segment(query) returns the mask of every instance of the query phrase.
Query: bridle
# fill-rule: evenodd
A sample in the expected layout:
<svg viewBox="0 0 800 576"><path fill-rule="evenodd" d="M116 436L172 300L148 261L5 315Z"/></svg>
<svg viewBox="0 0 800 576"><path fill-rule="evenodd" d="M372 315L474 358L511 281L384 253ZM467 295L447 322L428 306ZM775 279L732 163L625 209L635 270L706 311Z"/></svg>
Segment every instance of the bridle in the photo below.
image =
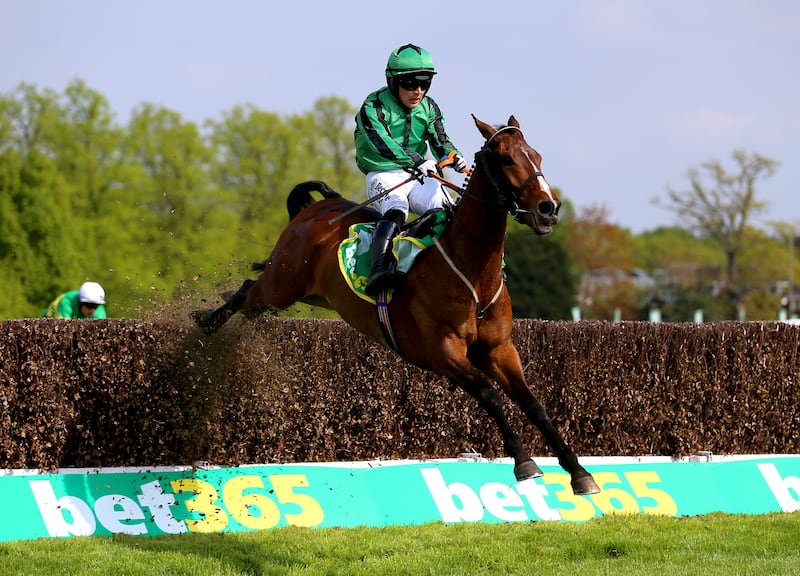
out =
<svg viewBox="0 0 800 576"><path fill-rule="evenodd" d="M479 170L490 192L489 198L474 195L467 191L468 179L457 192L461 199L466 197L513 217L517 217L524 214L535 215L532 210L521 208L519 204L520 197L526 188L536 179L545 176L538 169L531 173L521 185L509 192L504 192L489 162L489 157L491 153L490 146L495 137L502 133L514 131L522 134L521 130L515 126L508 125L500 128L493 133L475 155L475 165ZM475 241L482 244L497 244L502 243L504 239L497 241L488 241L479 239L468 232L458 219L455 210L452 210L452 218L466 236ZM499 201L492 201L499 198Z"/></svg>
<svg viewBox="0 0 800 576"><path fill-rule="evenodd" d="M524 212L532 213L519 207L519 199L526 188L538 177L543 177L542 172L536 170L518 187L510 193L509 199L503 194L499 183L492 170L488 157L491 152L489 148L492 141L498 134L515 130L521 134L521 130L514 126L505 126L495 131L486 141L481 149L475 156L475 163L491 192L490 197L502 199L499 203L467 192L468 179L457 192L461 199L468 197L503 213L514 216ZM469 290L476 305L476 320L479 326L485 316L498 300L505 284L505 279L501 270L499 286L488 303L482 307L478 294L475 288L447 254L438 239L434 238L434 244L449 267L459 278ZM468 231L457 217L455 207L449 207L450 217L460 229L465 236L475 242L486 245L493 245L502 244L505 240L505 234L502 239L489 241L478 238ZM474 168L471 173L475 173Z"/></svg>
<svg viewBox="0 0 800 576"><path fill-rule="evenodd" d="M518 127L509 125L500 128L488 138L481 149L476 155L476 164L480 164L483 171L496 197L503 197L500 185L491 170L488 160L489 148L493 140L501 133L514 131L522 135L521 131ZM545 175L540 171L535 169L521 185L511 192L509 201L502 207L510 216L515 216L521 213L532 213L532 211L525 209L519 207L519 199L526 188L536 179ZM479 162L478 157L484 159ZM485 202L491 203L484 199Z"/></svg>

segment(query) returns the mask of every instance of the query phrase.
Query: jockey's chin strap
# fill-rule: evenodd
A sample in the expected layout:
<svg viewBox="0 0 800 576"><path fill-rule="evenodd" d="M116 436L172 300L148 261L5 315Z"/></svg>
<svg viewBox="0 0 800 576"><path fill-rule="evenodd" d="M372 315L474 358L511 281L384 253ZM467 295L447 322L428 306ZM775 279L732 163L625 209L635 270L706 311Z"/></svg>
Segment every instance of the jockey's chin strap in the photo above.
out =
<svg viewBox="0 0 800 576"><path fill-rule="evenodd" d="M485 307L481 309L480 302L477 292L474 287L462 272L456 266L450 257L447 255L438 239L434 237L433 241L437 248L448 265L451 269L462 281L470 291L474 300L477 305L476 314L478 322L479 323L496 302L501 294L503 287L503 283L502 278L498 289L492 299Z"/></svg>

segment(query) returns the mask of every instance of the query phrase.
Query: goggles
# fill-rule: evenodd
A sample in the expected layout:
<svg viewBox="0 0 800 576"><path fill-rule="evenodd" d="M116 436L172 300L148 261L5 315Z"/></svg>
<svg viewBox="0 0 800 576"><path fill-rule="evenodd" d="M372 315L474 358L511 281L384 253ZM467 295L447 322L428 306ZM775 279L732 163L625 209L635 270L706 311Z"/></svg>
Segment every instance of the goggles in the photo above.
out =
<svg viewBox="0 0 800 576"><path fill-rule="evenodd" d="M408 91L413 91L419 88L426 92L431 87L431 78L429 77L404 76L398 78L398 83L401 88Z"/></svg>

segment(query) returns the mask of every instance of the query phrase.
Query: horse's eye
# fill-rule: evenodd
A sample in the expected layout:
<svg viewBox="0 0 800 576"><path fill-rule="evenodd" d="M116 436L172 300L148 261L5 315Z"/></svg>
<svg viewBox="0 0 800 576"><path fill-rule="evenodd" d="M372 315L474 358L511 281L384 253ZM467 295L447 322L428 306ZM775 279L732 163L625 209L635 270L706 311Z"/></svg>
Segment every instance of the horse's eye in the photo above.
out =
<svg viewBox="0 0 800 576"><path fill-rule="evenodd" d="M503 165L507 166L511 166L514 164L514 160L508 155L503 155L501 159Z"/></svg>

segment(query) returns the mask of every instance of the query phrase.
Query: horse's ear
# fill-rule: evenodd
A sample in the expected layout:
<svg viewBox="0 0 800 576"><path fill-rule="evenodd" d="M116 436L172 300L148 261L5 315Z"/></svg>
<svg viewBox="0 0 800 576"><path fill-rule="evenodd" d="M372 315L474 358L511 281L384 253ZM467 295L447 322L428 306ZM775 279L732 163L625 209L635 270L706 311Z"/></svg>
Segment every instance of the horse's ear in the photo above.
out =
<svg viewBox="0 0 800 576"><path fill-rule="evenodd" d="M472 116L477 127L480 132L484 137L487 140L497 131L490 125L481 121L473 114Z"/></svg>
<svg viewBox="0 0 800 576"><path fill-rule="evenodd" d="M519 123L513 115L511 115L508 121L508 125L513 126L519 129L520 127Z"/></svg>

